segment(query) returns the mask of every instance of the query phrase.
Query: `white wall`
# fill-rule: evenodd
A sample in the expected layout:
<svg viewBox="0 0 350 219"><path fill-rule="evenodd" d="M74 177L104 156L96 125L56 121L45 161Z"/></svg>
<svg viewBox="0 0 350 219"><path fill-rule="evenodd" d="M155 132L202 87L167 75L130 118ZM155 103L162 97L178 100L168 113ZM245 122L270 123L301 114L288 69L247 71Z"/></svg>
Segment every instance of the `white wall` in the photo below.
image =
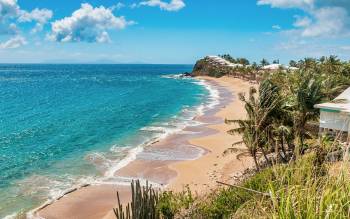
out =
<svg viewBox="0 0 350 219"><path fill-rule="evenodd" d="M325 128L342 131L348 131L349 127L349 125L350 117L339 112L330 112L321 110L320 117L320 126L321 128Z"/></svg>

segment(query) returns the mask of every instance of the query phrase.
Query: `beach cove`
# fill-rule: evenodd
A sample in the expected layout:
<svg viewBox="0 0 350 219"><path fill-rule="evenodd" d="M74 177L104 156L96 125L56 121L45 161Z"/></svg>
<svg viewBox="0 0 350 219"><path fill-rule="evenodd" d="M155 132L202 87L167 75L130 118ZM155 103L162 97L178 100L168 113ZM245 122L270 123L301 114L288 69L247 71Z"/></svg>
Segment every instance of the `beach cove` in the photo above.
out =
<svg viewBox="0 0 350 219"><path fill-rule="evenodd" d="M204 194L218 187L216 180L227 182L234 182L235 176L239 175L247 169L253 166L253 160L249 157L245 157L238 160L235 154L223 156L224 150L229 147L235 142L240 141L240 136L232 136L225 133L232 127L224 123L225 119L235 119L244 118L245 114L243 104L237 99L237 94L241 92L247 93L252 84L242 80L226 76L218 79L207 77L198 77L197 80L203 80L215 87L219 91L220 101L214 108L209 110L202 115L195 117L194 120L200 123L196 126L187 127L181 132L167 137L167 138L153 144L145 149L138 158L115 172L114 175L123 178L140 178L144 181L146 179L165 189L176 191L181 191L188 186L191 190L199 195ZM110 184L93 185L80 188L73 191L48 205L46 204L31 212L34 217L51 218L114 218L112 209L116 206L116 193L118 190L121 196L122 202L128 202L130 197L128 184L122 185L114 185L111 181ZM190 154L194 151L198 151L200 156L187 160L181 159L183 153ZM172 160L167 160L161 159L163 153L169 153L174 155ZM158 156L158 160L153 158Z"/></svg>

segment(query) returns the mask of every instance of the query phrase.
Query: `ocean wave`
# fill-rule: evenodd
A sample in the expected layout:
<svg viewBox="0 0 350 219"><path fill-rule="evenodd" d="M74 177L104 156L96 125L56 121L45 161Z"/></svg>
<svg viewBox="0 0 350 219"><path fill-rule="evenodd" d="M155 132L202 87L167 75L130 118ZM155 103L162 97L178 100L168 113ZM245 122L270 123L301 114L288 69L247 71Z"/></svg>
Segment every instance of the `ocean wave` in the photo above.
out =
<svg viewBox="0 0 350 219"><path fill-rule="evenodd" d="M153 144L173 134L187 134L192 133L183 130L188 127L201 125L204 123L195 120L196 117L204 115L206 111L211 109L220 103L220 94L217 88L203 80L192 80L197 84L207 89L209 94L205 101L195 107L191 107L185 106L179 114L166 121L151 124L140 129L140 131L149 133L148 138L136 146L130 146L113 145L109 150L110 153L94 152L86 155L85 159L91 163L104 173L101 177L77 176L64 176L66 180L48 179L42 176L35 176L29 179L26 186L29 192L32 184L34 190L35 183L39 183L39 190L43 193L49 194L49 202L62 196L69 191L80 187L83 185L99 185L103 184L122 185L129 186L133 178L115 176L116 172L138 158L158 160L192 160L197 159L205 153L203 149L185 144L186 150L180 148L172 150L159 150L155 152L151 150L145 151L144 149ZM144 179L140 178L141 184L146 184L147 181L154 186L164 186ZM177 79L177 76L163 76Z"/></svg>
<svg viewBox="0 0 350 219"><path fill-rule="evenodd" d="M16 213L13 213L4 217L3 219L16 219L19 213L15 212Z"/></svg>
<svg viewBox="0 0 350 219"><path fill-rule="evenodd" d="M209 94L207 100L203 103L195 107L184 106L180 114L172 118L165 122L157 123L146 126L140 129L140 131L153 133L151 140L146 141L134 148L131 148L125 158L115 163L105 174L106 177L114 177L115 172L120 169L124 167L134 160L142 153L142 156L158 160L165 160L169 158L175 160L187 160L196 159L204 154L204 150L200 149L200 150L193 148L192 153L195 154L193 157L186 156L182 154L176 155L180 158L177 158L171 155L177 152L173 151L169 152L160 152L156 153L144 152L144 148L157 142L171 135L176 134L184 133L184 129L188 127L198 126L204 124L194 119L198 116L202 116L208 110L212 109L220 103L220 93L218 89L213 85L209 83L204 80L194 80L194 84L195 83L207 89ZM168 77L177 79L180 75L167 75L162 77Z"/></svg>
<svg viewBox="0 0 350 219"><path fill-rule="evenodd" d="M170 75L165 75L161 76L161 78L174 79L184 79L188 78L183 76L185 75L181 74L168 74Z"/></svg>
<svg viewBox="0 0 350 219"><path fill-rule="evenodd" d="M149 149L151 150L143 151L142 153L138 154L137 158L147 160L168 161L168 160L175 161L191 160L195 160L204 155L206 151L204 149L190 145L180 145L175 148L171 149L167 148L168 149L161 149L157 148L156 150Z"/></svg>
<svg viewBox="0 0 350 219"><path fill-rule="evenodd" d="M142 131L146 131L160 133L166 133L167 129L166 127L156 126L150 126L146 127L139 129Z"/></svg>
<svg viewBox="0 0 350 219"><path fill-rule="evenodd" d="M199 80L192 82L194 83L202 86L209 91L209 96L208 100L206 104L206 108L208 109L212 109L219 104L220 104L220 94L219 90L204 80Z"/></svg>

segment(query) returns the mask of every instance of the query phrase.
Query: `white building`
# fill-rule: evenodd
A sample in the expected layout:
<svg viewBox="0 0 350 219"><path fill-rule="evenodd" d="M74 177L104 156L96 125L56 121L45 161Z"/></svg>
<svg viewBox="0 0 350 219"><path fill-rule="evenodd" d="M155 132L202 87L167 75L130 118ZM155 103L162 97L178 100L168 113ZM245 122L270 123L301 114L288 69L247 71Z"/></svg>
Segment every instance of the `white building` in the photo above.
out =
<svg viewBox="0 0 350 219"><path fill-rule="evenodd" d="M218 64L222 66L231 67L231 68L244 67L242 64L235 64L230 62L225 59L218 56L207 56L207 57L210 61Z"/></svg>
<svg viewBox="0 0 350 219"><path fill-rule="evenodd" d="M271 64L269 65L264 66L260 69L265 70L275 71L281 69L281 68L284 69L284 66L281 64Z"/></svg>
<svg viewBox="0 0 350 219"><path fill-rule="evenodd" d="M314 105L316 106L314 107L320 109L320 129L332 131L340 131L349 133L350 127L349 128L350 114L350 87L346 90L331 102Z"/></svg>

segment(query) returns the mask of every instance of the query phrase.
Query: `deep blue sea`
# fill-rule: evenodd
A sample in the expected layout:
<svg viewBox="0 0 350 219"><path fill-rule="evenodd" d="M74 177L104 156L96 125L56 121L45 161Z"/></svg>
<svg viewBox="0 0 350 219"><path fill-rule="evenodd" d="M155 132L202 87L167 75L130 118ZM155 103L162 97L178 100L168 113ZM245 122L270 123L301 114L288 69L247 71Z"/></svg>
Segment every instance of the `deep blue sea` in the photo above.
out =
<svg viewBox="0 0 350 219"><path fill-rule="evenodd" d="M199 106L208 99L209 90L193 79L179 79L170 75L192 70L192 66L188 65L8 65L2 64L0 68L0 219L4 216L32 208L65 189L83 180L101 178L108 169L118 164L128 150L143 145L159 135L159 131L154 132L154 127L166 127L170 130L183 122L188 121L197 111Z"/></svg>

